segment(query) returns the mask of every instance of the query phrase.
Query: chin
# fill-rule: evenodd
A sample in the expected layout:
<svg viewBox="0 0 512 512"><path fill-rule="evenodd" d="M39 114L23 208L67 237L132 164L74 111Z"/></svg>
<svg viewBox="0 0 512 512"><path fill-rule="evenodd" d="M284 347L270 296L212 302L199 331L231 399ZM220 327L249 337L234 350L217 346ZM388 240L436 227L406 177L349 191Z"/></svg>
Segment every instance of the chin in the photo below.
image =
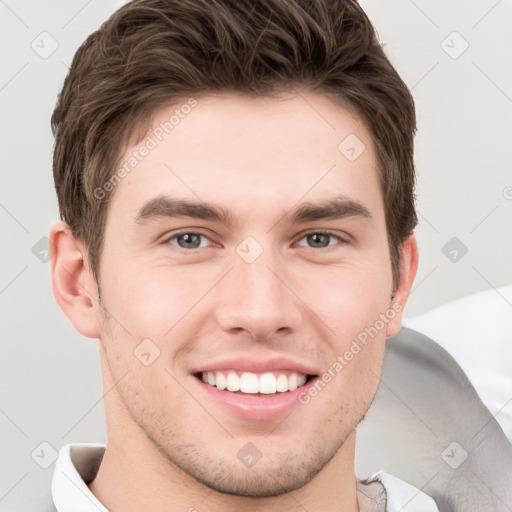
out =
<svg viewBox="0 0 512 512"><path fill-rule="evenodd" d="M189 449L187 451L178 449L179 453L174 452L172 457L168 455L170 461L195 480L208 488L223 494L251 498L260 498L277 496L285 494L305 486L322 470L337 453L342 444L342 440L338 440L329 452L319 450L315 451L293 450L287 453L280 453L270 457L268 453L261 454L247 464L243 462L243 458L240 454L241 450L233 457L218 455L214 458L204 455L200 456Z"/></svg>
<svg viewBox="0 0 512 512"><path fill-rule="evenodd" d="M251 498L261 498L279 496L291 492L304 486L309 482L320 472L324 465L317 462L312 465L300 464L300 467L284 466L278 468L261 466L258 470L254 467L241 470L235 466L230 471L226 466L221 475L216 478L210 473L207 479L205 476L195 477L200 483L213 490L223 494Z"/></svg>

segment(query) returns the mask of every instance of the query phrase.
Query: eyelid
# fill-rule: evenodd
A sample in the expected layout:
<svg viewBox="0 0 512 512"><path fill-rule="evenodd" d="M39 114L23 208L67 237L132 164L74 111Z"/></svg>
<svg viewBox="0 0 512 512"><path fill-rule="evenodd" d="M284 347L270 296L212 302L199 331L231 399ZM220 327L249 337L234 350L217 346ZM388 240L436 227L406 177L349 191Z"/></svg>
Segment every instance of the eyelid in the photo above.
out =
<svg viewBox="0 0 512 512"><path fill-rule="evenodd" d="M209 240L210 242L215 243L210 236L199 228L190 228L174 231L170 234L165 235L162 241L164 243L168 243L174 238L181 235L188 234L200 235ZM188 252L199 249L200 248L192 249L184 249L177 246L179 250L180 248Z"/></svg>
<svg viewBox="0 0 512 512"><path fill-rule="evenodd" d="M311 229L302 233L301 233L295 237L297 243L310 234L325 234L337 239L339 244L348 244L350 236L348 235L344 238L339 234L331 230ZM201 235L213 243L216 244L209 235L199 228L184 228L184 229L172 232L172 233L165 236L162 243L169 243L175 237L186 234L190 234ZM195 250L204 249L209 247L200 247L192 249L184 249L176 245L177 248L187 252L191 252ZM325 249L336 246L336 244L319 249ZM318 250L318 248L306 247L310 249Z"/></svg>
<svg viewBox="0 0 512 512"><path fill-rule="evenodd" d="M333 231L329 230L316 229L312 229L303 233L301 233L297 239L297 242L301 240L305 237L311 234L323 234L331 236L338 239L340 244L348 244L349 242L348 238L351 238L347 234L345 238L339 234ZM335 247L333 246L327 246L330 247Z"/></svg>

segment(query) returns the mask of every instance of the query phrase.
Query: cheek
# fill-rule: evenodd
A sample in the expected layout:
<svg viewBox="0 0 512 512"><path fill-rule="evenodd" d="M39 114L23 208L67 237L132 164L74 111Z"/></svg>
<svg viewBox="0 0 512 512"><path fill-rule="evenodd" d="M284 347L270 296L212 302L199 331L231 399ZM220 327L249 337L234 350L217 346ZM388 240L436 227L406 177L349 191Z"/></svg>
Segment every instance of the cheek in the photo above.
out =
<svg viewBox="0 0 512 512"><path fill-rule="evenodd" d="M361 343L348 343L341 352L334 357L317 383L299 397L300 403L305 406L308 418L316 418L325 432L330 432L334 435L347 434L355 428L368 409L374 397L379 384L385 340L382 336L377 336L365 345Z"/></svg>
<svg viewBox="0 0 512 512"><path fill-rule="evenodd" d="M174 269L162 267L119 265L105 281L104 286L106 293L104 297L104 304L108 311L122 324L124 328L135 336L161 338L192 310L194 306L211 287L207 278L203 279L198 277L198 273L180 269Z"/></svg>
<svg viewBox="0 0 512 512"><path fill-rule="evenodd" d="M362 407L368 406L377 388L383 359L386 339L386 326L389 319L390 297L390 275L377 264L361 264L357 266L341 267L319 279L319 274L309 283L309 290L314 289L318 292L310 297L308 302L321 320L329 329L325 331L329 346L330 360L326 361L326 371L330 369L331 375L335 375L330 386L338 397L348 392L353 398L357 398ZM310 288L314 281L316 288ZM350 399L345 406L350 407Z"/></svg>
<svg viewBox="0 0 512 512"><path fill-rule="evenodd" d="M328 327L339 350L343 349L347 341L356 337L367 327L371 327L390 306L391 292L391 285L390 272L383 270L380 265L361 261L356 265L319 268L315 273L303 273L300 280L301 284L299 295L304 301Z"/></svg>

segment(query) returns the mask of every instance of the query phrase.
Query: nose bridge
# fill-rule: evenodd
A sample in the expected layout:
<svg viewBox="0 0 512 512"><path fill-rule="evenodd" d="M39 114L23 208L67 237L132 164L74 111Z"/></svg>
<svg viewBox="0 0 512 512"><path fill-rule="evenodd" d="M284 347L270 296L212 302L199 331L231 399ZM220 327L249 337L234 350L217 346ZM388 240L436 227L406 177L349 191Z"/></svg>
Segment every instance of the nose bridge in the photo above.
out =
<svg viewBox="0 0 512 512"><path fill-rule="evenodd" d="M300 312L293 294L286 285L286 277L281 275L283 266L275 252L270 248L257 247L254 240L246 240L236 248L237 253L234 259L234 267L228 278L223 290L223 299L219 302L218 313L218 321L224 330L244 329L250 332L255 339L265 339L284 329L295 330L300 320Z"/></svg>

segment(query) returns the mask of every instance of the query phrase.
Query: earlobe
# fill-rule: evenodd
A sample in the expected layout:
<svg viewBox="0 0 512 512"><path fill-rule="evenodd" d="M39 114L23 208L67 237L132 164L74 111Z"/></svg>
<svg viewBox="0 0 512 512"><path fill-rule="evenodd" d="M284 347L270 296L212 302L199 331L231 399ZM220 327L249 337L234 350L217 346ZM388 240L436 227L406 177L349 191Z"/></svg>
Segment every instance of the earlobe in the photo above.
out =
<svg viewBox="0 0 512 512"><path fill-rule="evenodd" d="M50 261L51 265L52 283L54 295L60 307L79 332L85 336L92 338L99 338L98 321L99 316L98 293L96 283L87 258L87 254L83 243L75 239L68 225L64 222L59 222L51 228L49 237L52 253Z"/></svg>
<svg viewBox="0 0 512 512"><path fill-rule="evenodd" d="M416 275L419 256L417 242L415 236L413 234L405 240L401 251L400 272L395 292L389 309L394 311L393 315L389 315L390 320L387 325L386 334L386 338L397 334L401 328L402 324L404 310Z"/></svg>

